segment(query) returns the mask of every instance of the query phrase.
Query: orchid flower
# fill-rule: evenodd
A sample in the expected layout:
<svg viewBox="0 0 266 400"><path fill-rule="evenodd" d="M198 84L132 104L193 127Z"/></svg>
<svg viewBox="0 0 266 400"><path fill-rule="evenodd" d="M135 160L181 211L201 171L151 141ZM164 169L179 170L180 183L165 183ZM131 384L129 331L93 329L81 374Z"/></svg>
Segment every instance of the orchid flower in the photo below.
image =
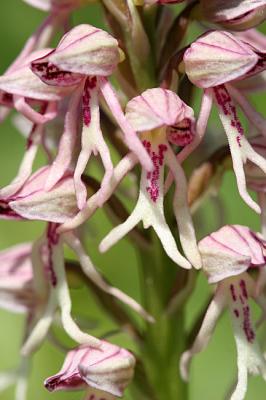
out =
<svg viewBox="0 0 266 400"><path fill-rule="evenodd" d="M184 146L192 141L194 134L194 121L193 112L175 93L162 89L156 88L147 90L139 96L134 98L126 106L126 116L135 130L139 132L143 143L153 162L154 168L152 172L148 172L144 169L142 170L138 202L130 216L125 222L112 230L100 244L100 251L106 251L142 220L145 229L152 226L160 239L167 254L176 263L184 268L190 268L190 264L178 251L175 240L165 219L163 207L164 194L163 189L164 169L167 165L174 175L176 184L176 190L174 198L174 210L179 230L180 239L185 255L196 268L200 268L201 262L196 243L194 230L187 203L187 185L185 175L176 159L170 143Z"/></svg>
<svg viewBox="0 0 266 400"><path fill-rule="evenodd" d="M46 379L44 385L50 392L62 390L68 391L75 390L84 390L86 394L85 397L86 400L114 400L119 397L123 396L124 391L132 379L134 374L135 360L134 356L129 351L102 340L100 349L96 349L89 346L84 345L74 349L67 354L65 361L59 373Z"/></svg>
<svg viewBox="0 0 266 400"><path fill-rule="evenodd" d="M180 365L183 378L188 379L189 367L192 357L206 347L211 337L219 317L226 305L229 309L232 321L237 350L238 379L236 387L230 400L243 400L247 389L248 374L261 374L266 380L266 362L256 339L256 333L252 321L249 301L252 297L265 313L266 307L266 299L263 295L255 296L255 282L249 274L249 270L265 268L266 262L266 241L246 227L237 225L228 225L202 239L199 243L199 248L202 256L203 270L207 275L210 284L218 284L214 296L208 308L198 334L191 348L182 355Z"/></svg>
<svg viewBox="0 0 266 400"><path fill-rule="evenodd" d="M220 119L224 128L229 144L239 192L241 196L247 204L257 212L260 213L260 208L252 199L248 193L246 187L246 182L243 165L248 160L259 166L265 174L266 172L266 160L254 151L247 140L244 134L244 130L237 114L236 106L233 99L235 99L251 121L262 134L266 135L265 124L261 116L252 111L251 107L248 107L248 103L238 91L230 83L255 75L265 69L265 55L238 39L228 32L220 31L212 31L202 36L187 49L184 55L184 60L185 70L190 80L197 86L204 89L201 113L198 120L197 136L190 146L187 146L179 155L179 159L183 160L195 149L200 142L205 132L207 122L211 109L213 99L217 106Z"/></svg>
<svg viewBox="0 0 266 400"><path fill-rule="evenodd" d="M200 0L200 3L204 17L208 20L212 22L216 23L220 25L226 29L233 30L245 30L260 24L265 20L266 16L266 4L265 0L241 0L243 1L235 0L231 0L230 2L226 0L214 0L210 1L206 0Z"/></svg>
<svg viewBox="0 0 266 400"><path fill-rule="evenodd" d="M81 142L81 151L77 163L74 176L78 205L81 210L85 206L87 194L86 189L81 180L81 176L92 153L100 154L105 170L105 174L102 184L102 190L99 196L99 204L101 204L113 173L113 165L108 147L103 138L100 126L99 115L99 92L101 92L115 119L125 134L125 140L130 149L136 153L143 166L148 170L152 169L152 164L147 153L123 113L114 90L107 79L114 71L120 59L119 49L117 40L104 31L89 25L79 25L67 33L61 40L57 48L43 57L32 62L32 70L48 85L68 87L76 84L76 90L82 92L83 126ZM60 143L59 152L54 162L46 188L50 189L69 167L72 157L72 151L76 141L77 132L70 125L71 117L65 126L65 130ZM73 100L68 113L74 113L79 101Z"/></svg>

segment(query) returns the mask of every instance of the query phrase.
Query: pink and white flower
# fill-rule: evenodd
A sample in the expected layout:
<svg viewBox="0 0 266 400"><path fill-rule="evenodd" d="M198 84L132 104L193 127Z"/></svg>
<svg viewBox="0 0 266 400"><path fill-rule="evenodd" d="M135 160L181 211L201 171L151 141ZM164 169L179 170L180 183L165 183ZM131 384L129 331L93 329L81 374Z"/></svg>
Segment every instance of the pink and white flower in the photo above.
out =
<svg viewBox="0 0 266 400"><path fill-rule="evenodd" d="M229 308L232 321L237 350L238 379L236 387L230 400L243 400L247 389L248 374L261 374L266 380L266 362L257 342L255 329L252 322L251 313L249 302L251 298L262 308L264 314L266 309L266 298L261 294L256 296L256 282L249 274L248 270L266 268L266 242L260 236L244 226L234 225L228 225L202 239L199 243L199 248L202 256L203 270L207 275L210 284L218 284L214 296L208 308L198 334L191 348L182 355L180 365L183 378L188 380L189 367L192 357L207 346L220 316L225 307Z"/></svg>
<svg viewBox="0 0 266 400"><path fill-rule="evenodd" d="M245 136L243 127L239 118L234 100L238 101L237 102L249 119L262 134L266 135L264 119L251 108L245 98L230 84L255 75L265 69L265 54L253 48L227 32L221 31L209 32L202 36L187 49L184 55L184 63L186 72L190 80L197 86L204 89L201 112L198 121L197 136L192 144L188 146L180 153L179 158L183 160L197 147L205 133L207 123L213 100L216 104L220 119L226 133L230 149L239 192L241 196L247 204L257 212L260 213L260 208L252 199L248 193L246 187L246 180L243 165L248 159L260 167L265 174L266 172L266 162L265 158L255 152Z"/></svg>
<svg viewBox="0 0 266 400"><path fill-rule="evenodd" d="M154 166L152 173L142 169L139 197L136 206L128 219L122 224L112 230L100 244L100 250L105 251L123 237L142 220L145 229L152 226L160 239L165 251L172 260L184 268L190 268L190 264L178 251L175 240L165 219L163 202L164 198L164 169L167 165L175 177L176 188L173 206L179 230L180 239L185 255L196 268L200 268L201 264L196 242L194 230L187 202L187 187L186 178L182 168L176 160L175 155L171 147L171 143L183 146L191 142L194 136L194 118L192 109L185 104L176 94L168 90L156 88L147 90L139 96L134 98L126 105L126 116L130 123L140 135L141 139L149 154Z"/></svg>
<svg viewBox="0 0 266 400"><path fill-rule="evenodd" d="M123 396L124 391L132 379L134 374L135 358L131 352L105 341L101 341L101 347L97 349L85 345L74 349L68 353L62 368L59 373L46 379L44 385L50 392L62 390L85 390L87 400L112 400Z"/></svg>
<svg viewBox="0 0 266 400"><path fill-rule="evenodd" d="M75 113L79 104L78 100L82 93L83 126L81 142L81 151L76 165L74 177L79 209L84 207L87 195L85 187L81 180L81 176L92 153L100 154L105 170L105 174L102 184L102 190L99 194L100 205L113 175L113 167L109 149L103 138L100 126L99 101L99 93L102 94L115 119L125 135L125 140L129 148L136 153L140 161L147 170L152 169L152 164L147 153L123 113L115 92L107 78L112 74L120 60L120 54L117 40L104 31L89 25L79 25L71 30L64 36L55 50L32 62L32 69L47 85L65 87L76 85L76 91L68 113ZM50 189L69 167L72 157L72 151L76 141L77 132L66 120L65 130L61 140L58 154L54 162L46 188Z"/></svg>

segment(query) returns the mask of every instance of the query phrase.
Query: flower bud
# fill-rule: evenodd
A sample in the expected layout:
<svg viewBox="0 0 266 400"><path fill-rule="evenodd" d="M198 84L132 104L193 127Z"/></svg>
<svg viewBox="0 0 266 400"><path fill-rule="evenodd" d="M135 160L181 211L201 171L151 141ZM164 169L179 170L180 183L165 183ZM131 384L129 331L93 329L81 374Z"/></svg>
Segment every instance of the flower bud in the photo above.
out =
<svg viewBox="0 0 266 400"><path fill-rule="evenodd" d="M246 227L238 225L228 225L223 227L219 230L207 236L199 242L199 248L202 258L203 268L209 278L209 283L216 283L230 277L238 275L246 271L250 268L265 266L266 248L266 242L257 234Z"/></svg>
<svg viewBox="0 0 266 400"><path fill-rule="evenodd" d="M243 42L229 33L224 31L212 31L203 35L194 42L185 52L184 57L185 70L190 80L199 87L204 88L214 87L237 79L241 79L255 67L259 61L259 57L248 44Z"/></svg>
<svg viewBox="0 0 266 400"><path fill-rule="evenodd" d="M84 345L73 350L68 353L61 371L57 374L47 379L44 384L49 391L68 390L78 390L87 388L88 386L91 394L101 392L103 398L106 392L117 397L122 397L125 389L130 382L134 374L135 359L133 355L128 351L115 345L102 341L100 349L94 348Z"/></svg>
<svg viewBox="0 0 266 400"><path fill-rule="evenodd" d="M201 0L202 11L204 16L207 19L212 22L217 23L227 29L234 30L245 30L253 27L260 24L265 20L266 14L266 0L241 0L243 1L235 0L230 1L226 0Z"/></svg>

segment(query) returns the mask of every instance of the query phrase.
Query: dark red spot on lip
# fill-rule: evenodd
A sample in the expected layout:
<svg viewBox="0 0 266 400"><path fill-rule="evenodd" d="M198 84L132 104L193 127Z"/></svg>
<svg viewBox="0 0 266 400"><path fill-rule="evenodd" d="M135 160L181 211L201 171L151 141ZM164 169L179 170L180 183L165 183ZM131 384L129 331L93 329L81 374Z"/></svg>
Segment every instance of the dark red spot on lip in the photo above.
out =
<svg viewBox="0 0 266 400"><path fill-rule="evenodd" d="M83 75L80 74L62 70L55 65L47 61L41 61L41 59L31 63L31 68L34 73L43 81L47 84L55 86L60 86L64 87L78 84L83 78Z"/></svg>
<svg viewBox="0 0 266 400"><path fill-rule="evenodd" d="M149 184L146 188L147 192L149 193L150 197L153 202L156 202L159 196L159 185L160 173L160 169L163 165L164 159L164 154L168 147L164 144L159 144L158 147L158 152L151 150L151 144L149 141L145 140L144 139L143 144L152 160L154 167L153 171L146 174L148 182L149 180Z"/></svg>
<svg viewBox="0 0 266 400"><path fill-rule="evenodd" d="M230 290L233 301L235 302L237 299L235 291L235 288L233 284L230 285Z"/></svg>
<svg viewBox="0 0 266 400"><path fill-rule="evenodd" d="M95 77L88 77L86 80L84 87L82 99L83 119L84 125L89 126L89 125L91 121L91 108L90 103L91 95L90 91L96 87L97 82L97 78Z"/></svg>
<svg viewBox="0 0 266 400"><path fill-rule="evenodd" d="M239 318L240 314L238 310L236 309L234 309L234 313L237 318Z"/></svg>
<svg viewBox="0 0 266 400"><path fill-rule="evenodd" d="M247 341L251 343L255 340L255 332L253 331L250 319L250 309L248 305L247 304L244 308L243 306L243 328Z"/></svg>
<svg viewBox="0 0 266 400"><path fill-rule="evenodd" d="M242 279L239 284L241 291L242 294L245 299L248 299L248 294L245 281Z"/></svg>

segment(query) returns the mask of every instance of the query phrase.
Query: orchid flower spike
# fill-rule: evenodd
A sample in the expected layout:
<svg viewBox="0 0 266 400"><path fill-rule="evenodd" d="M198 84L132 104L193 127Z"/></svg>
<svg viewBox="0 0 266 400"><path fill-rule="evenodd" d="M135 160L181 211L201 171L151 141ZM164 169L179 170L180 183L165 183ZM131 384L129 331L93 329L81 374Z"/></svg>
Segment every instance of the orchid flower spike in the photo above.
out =
<svg viewBox="0 0 266 400"><path fill-rule="evenodd" d="M62 368L59 373L46 379L44 385L50 392L62 390L84 390L86 394L85 400L114 400L123 396L124 391L132 379L134 374L135 359L132 353L124 349L102 340L100 349L96 349L89 346L81 346L70 351L67 355Z"/></svg>
<svg viewBox="0 0 266 400"><path fill-rule="evenodd" d="M210 1L206 0L200 0L202 11L205 18L211 22L217 23L226 29L232 30L245 30L253 27L258 25L264 21L266 17L266 0L241 0L243 1L236 0L232 0L229 2L226 0L214 0Z"/></svg>
<svg viewBox="0 0 266 400"><path fill-rule="evenodd" d="M185 174L177 161L170 143L183 146L191 142L194 136L194 122L193 111L173 92L158 88L145 90L140 96L133 98L126 106L126 116L134 129L140 133L140 137L152 160L154 167L152 172L148 172L144 169L142 170L138 202L129 218L122 224L113 229L100 244L100 251L104 252L124 236L142 220L145 229L152 226L160 239L166 252L171 259L183 268L191 268L189 262L179 253L175 240L165 219L163 206L164 196L164 169L167 165L174 175L176 186L174 201L174 210L179 230L180 239L185 255L196 268L201 268L201 261L197 247L194 229L187 202L187 186Z"/></svg>
<svg viewBox="0 0 266 400"><path fill-rule="evenodd" d="M105 170L105 174L102 184L102 189L99 193L99 203L102 203L113 173L113 167L109 149L103 138L100 125L99 102L99 92L102 94L115 119L125 135L125 141L130 149L136 153L140 161L147 170L152 170L152 163L144 147L124 115L115 92L107 78L112 74L120 60L120 53L117 40L103 30L84 24L76 27L64 35L56 49L50 52L43 57L32 62L32 71L48 85L61 87L76 86L76 90L67 114L64 133L61 140L58 154L54 162L46 187L49 190L69 167L71 162L73 149L76 141L77 131L71 122L79 104L79 99L82 93L83 127L81 141L81 150L77 163L74 176L78 205L81 210L85 206L87 194L86 189L81 180L81 176L92 153L100 154Z"/></svg>
<svg viewBox="0 0 266 400"><path fill-rule="evenodd" d="M265 54L253 48L227 32L221 31L213 31L207 33L194 42L186 51L184 55L184 60L185 70L190 80L197 86L204 89L202 108L198 121L197 137L190 147L184 149L184 154L183 158L188 156L200 142L204 135L208 119L211 109L212 100L214 100L217 106L220 119L225 130L230 148L234 170L240 195L246 203L258 213L260 213L260 209L247 192L245 175L243 165L249 159L266 173L266 160L255 151L249 143L244 134L244 130L237 114L237 110L233 99L235 99L249 119L262 134L266 135L265 122L260 115L256 114L251 108L245 98L230 84L236 81L245 79L258 73L265 69Z"/></svg>
<svg viewBox="0 0 266 400"><path fill-rule="evenodd" d="M183 378L188 380L189 367L192 357L206 347L211 337L219 317L225 307L229 307L237 350L238 379L236 387L230 400L244 400L247 389L248 374L261 374L266 380L266 362L256 340L256 333L252 321L249 301L252 297L262 309L264 314L266 309L266 300L263 295L255 296L255 283L249 274L249 269L256 269L265 268L266 262L266 241L246 227L237 225L228 225L202 239L199 243L199 247L202 257L203 268L211 284L217 284L215 295L208 308L199 332L191 348L182 355L180 365Z"/></svg>

